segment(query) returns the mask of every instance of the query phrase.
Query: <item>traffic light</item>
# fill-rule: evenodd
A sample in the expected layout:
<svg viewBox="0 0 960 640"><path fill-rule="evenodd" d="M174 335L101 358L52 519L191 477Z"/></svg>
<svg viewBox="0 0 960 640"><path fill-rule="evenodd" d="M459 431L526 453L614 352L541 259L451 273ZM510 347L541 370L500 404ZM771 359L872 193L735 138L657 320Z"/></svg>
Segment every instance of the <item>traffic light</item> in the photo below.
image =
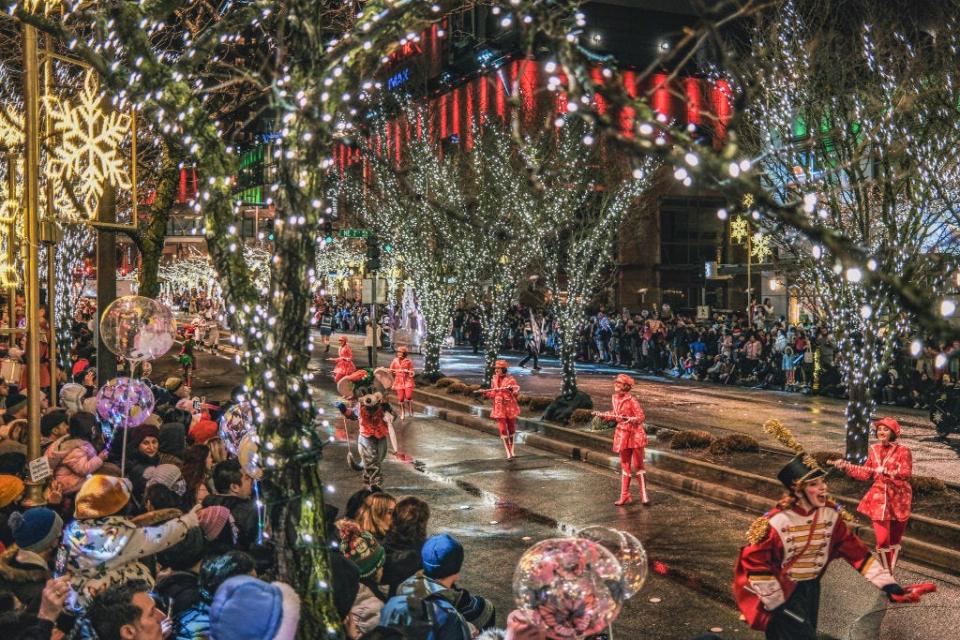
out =
<svg viewBox="0 0 960 640"><path fill-rule="evenodd" d="M381 264L380 260L381 256L381 251L377 237L373 235L369 235L366 240L366 271L375 271L381 269Z"/></svg>

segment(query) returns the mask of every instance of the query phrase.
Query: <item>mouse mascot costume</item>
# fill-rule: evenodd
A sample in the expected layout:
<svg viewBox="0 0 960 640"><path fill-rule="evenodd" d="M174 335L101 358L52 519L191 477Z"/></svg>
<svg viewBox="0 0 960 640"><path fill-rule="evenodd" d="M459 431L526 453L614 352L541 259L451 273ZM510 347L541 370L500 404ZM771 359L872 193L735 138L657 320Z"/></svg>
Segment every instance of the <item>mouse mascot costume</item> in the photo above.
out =
<svg viewBox="0 0 960 640"><path fill-rule="evenodd" d="M392 425L395 415L394 410L387 401L387 390L393 386L393 377L389 370L381 369L374 371L367 369L359 369L341 379L337 387L342 396L350 401L350 406L345 402L338 403L337 407L346 420L359 422L358 450L362 468L364 484L372 490L378 490L383 486L382 463L388 451L388 442L392 442L396 450L396 438Z"/></svg>

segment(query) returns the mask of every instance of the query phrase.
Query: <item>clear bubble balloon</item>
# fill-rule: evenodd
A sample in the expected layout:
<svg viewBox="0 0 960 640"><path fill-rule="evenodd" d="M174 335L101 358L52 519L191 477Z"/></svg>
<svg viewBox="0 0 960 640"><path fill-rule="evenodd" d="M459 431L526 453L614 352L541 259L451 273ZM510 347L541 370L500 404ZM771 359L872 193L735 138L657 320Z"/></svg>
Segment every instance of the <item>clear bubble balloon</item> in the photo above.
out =
<svg viewBox="0 0 960 640"><path fill-rule="evenodd" d="M131 361L155 360L169 351L174 342L176 327L173 315L169 308L161 303L152 299L140 296L125 296L117 299L108 306L101 316L99 330L105 345L112 353Z"/></svg>
<svg viewBox="0 0 960 640"><path fill-rule="evenodd" d="M100 389L96 397L97 403L97 412L101 418L112 425L129 428L138 426L147 420L155 406L155 400L152 392L147 384L137 379L120 377L109 381Z"/></svg>
<svg viewBox="0 0 960 640"><path fill-rule="evenodd" d="M254 431L254 426L251 407L246 403L239 403L226 410L220 420L219 427L219 435L229 452L236 455L241 441L245 435Z"/></svg>
<svg viewBox="0 0 960 640"><path fill-rule="evenodd" d="M647 554L641 542L634 536L628 532L601 526L594 526L582 530L578 533L578 537L593 541L601 545L614 555L622 567L623 590L625 599L631 598L641 590L646 580L648 572L648 559Z"/></svg>
<svg viewBox="0 0 960 640"><path fill-rule="evenodd" d="M580 538L558 538L541 541L526 551L520 558L513 579L513 586L517 607L534 611L544 625L547 637L555 640L578 639L599 633L619 615L623 601L621 568L613 554L595 542Z"/></svg>
<svg viewBox="0 0 960 640"><path fill-rule="evenodd" d="M255 479L261 479L263 472L259 450L259 439L255 433L247 433L240 441L237 447L237 458L244 473Z"/></svg>

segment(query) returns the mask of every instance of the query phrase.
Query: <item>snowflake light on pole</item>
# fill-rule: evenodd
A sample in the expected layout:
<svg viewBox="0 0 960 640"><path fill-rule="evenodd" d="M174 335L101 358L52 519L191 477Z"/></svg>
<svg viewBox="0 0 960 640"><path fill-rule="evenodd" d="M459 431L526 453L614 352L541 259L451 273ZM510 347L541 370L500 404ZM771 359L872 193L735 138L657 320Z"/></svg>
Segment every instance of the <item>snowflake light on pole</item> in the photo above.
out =
<svg viewBox="0 0 960 640"><path fill-rule="evenodd" d="M730 237L736 242L741 244L746 240L749 233L749 221L744 217L739 217L730 222Z"/></svg>
<svg viewBox="0 0 960 640"><path fill-rule="evenodd" d="M762 262L773 253L770 242L770 237L758 231L753 236L751 246L751 256Z"/></svg>
<svg viewBox="0 0 960 640"><path fill-rule="evenodd" d="M84 210L65 214L68 219L79 219L93 217L107 182L120 189L128 189L132 186L128 169L129 161L120 154L120 147L130 131L130 116L116 111L106 112L103 108L104 97L99 90L97 75L89 69L84 76L82 89L71 100L61 100L53 96L47 97L47 116L51 119L54 131L58 138L50 163L52 175L58 180L73 183Z"/></svg>

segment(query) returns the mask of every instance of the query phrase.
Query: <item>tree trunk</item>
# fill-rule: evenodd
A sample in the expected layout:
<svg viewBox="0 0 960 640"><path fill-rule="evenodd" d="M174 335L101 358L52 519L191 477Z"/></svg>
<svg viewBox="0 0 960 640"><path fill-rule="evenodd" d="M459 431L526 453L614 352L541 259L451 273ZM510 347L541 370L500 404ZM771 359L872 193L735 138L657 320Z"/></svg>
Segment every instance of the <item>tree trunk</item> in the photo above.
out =
<svg viewBox="0 0 960 640"><path fill-rule="evenodd" d="M433 380L438 379L442 375L440 369L440 356L443 339L443 336L437 336L428 330L427 334L423 343L424 367L423 373L426 378Z"/></svg>
<svg viewBox="0 0 960 640"><path fill-rule="evenodd" d="M150 220L140 232L138 246L141 256L141 262L139 274L139 295L151 298L156 298L160 294L159 266L162 255L167 226L175 204L175 195L179 172L178 166L170 157L169 152L165 152L157 187L156 197L152 206Z"/></svg>
<svg viewBox="0 0 960 640"><path fill-rule="evenodd" d="M495 371L495 362L499 354L498 348L485 345L484 358L484 372L483 387L490 387Z"/></svg>
<svg viewBox="0 0 960 640"><path fill-rule="evenodd" d="M848 401L845 412L846 420L846 447L845 458L849 461L861 464L866 460L867 456L870 432L870 422L873 404L872 390L868 381L862 380L848 385Z"/></svg>
<svg viewBox="0 0 960 640"><path fill-rule="evenodd" d="M559 353L562 369L562 383L561 396L565 398L572 398L576 395L578 391L575 362L576 354L576 333L570 330L566 327L561 327L560 343Z"/></svg>

